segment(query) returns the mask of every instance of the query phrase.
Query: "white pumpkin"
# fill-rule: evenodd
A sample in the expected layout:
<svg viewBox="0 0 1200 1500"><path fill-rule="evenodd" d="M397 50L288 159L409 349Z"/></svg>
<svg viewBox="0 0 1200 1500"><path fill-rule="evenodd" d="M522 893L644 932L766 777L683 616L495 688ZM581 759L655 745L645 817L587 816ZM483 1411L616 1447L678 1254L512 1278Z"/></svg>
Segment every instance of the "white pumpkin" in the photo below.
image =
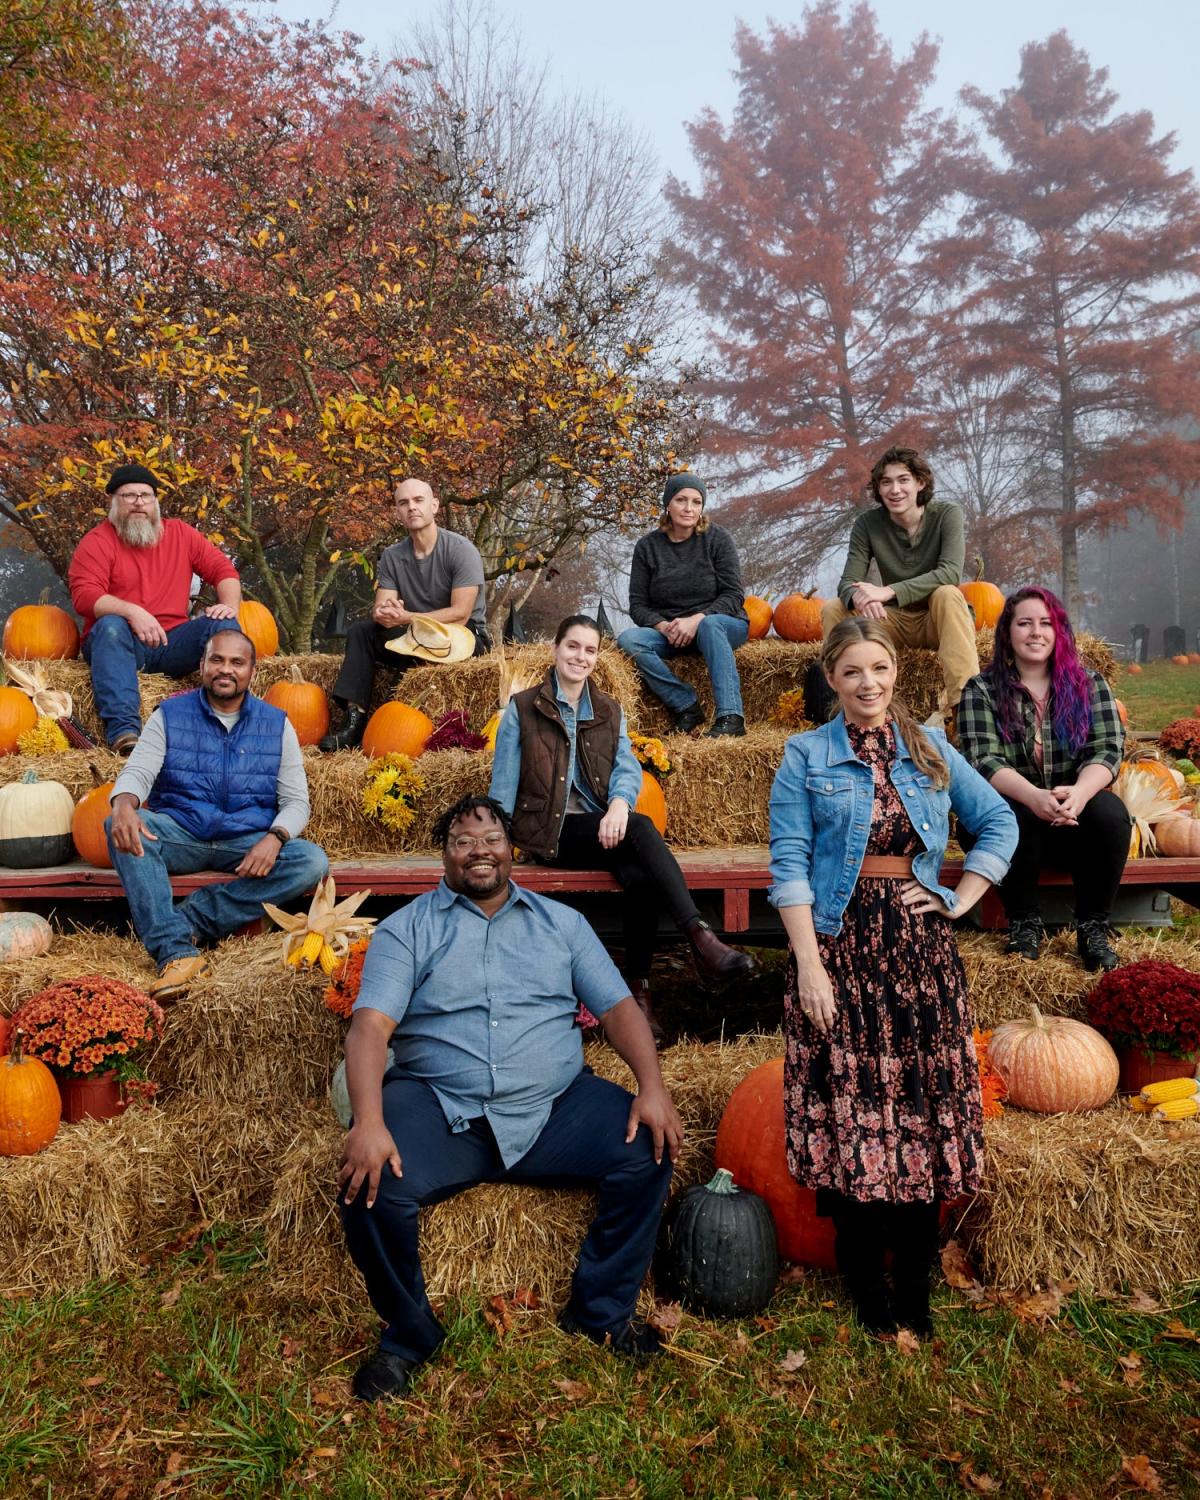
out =
<svg viewBox="0 0 1200 1500"><path fill-rule="evenodd" d="M67 788L58 782L41 780L31 768L21 778L0 788L0 864L18 869L41 868L69 861L73 857L74 847L70 831L76 804Z"/></svg>
<svg viewBox="0 0 1200 1500"><path fill-rule="evenodd" d="M53 931L48 921L37 914L17 911L0 913L0 962L23 960L39 956L47 952L51 946Z"/></svg>

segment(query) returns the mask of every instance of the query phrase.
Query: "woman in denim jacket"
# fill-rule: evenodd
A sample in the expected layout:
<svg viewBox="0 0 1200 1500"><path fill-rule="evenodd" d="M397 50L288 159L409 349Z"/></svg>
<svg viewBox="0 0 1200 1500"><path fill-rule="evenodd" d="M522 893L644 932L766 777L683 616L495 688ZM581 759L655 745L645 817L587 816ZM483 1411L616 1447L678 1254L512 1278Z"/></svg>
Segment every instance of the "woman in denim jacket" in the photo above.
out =
<svg viewBox="0 0 1200 1500"><path fill-rule="evenodd" d="M789 740L770 800L772 903L779 911L791 944L785 1000L785 1104L789 1169L800 1184L818 1190L818 1211L834 1219L838 1264L861 1322L872 1331L930 1333L929 1276L937 1245L940 1203L979 1187L982 1143L981 1101L966 983L951 924L1004 876L1017 839L1016 822L1008 806L948 743L942 730L921 728L895 694L896 651L877 621L853 617L833 628L820 658L841 710L831 722ZM951 808L977 838L955 891L939 884ZM884 1281L885 1250L892 1249L892 1289Z"/></svg>

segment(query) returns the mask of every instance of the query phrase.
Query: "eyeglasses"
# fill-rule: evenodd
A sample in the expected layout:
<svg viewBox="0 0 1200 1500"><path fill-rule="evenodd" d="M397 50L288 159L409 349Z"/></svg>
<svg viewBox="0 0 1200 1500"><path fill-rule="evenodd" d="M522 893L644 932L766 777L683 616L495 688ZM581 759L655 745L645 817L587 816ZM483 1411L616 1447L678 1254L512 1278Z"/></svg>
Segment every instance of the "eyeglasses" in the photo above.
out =
<svg viewBox="0 0 1200 1500"><path fill-rule="evenodd" d="M459 835L452 838L448 841L450 849L457 853L465 854L478 847L494 853L507 844L507 837L503 832L494 831L482 836Z"/></svg>

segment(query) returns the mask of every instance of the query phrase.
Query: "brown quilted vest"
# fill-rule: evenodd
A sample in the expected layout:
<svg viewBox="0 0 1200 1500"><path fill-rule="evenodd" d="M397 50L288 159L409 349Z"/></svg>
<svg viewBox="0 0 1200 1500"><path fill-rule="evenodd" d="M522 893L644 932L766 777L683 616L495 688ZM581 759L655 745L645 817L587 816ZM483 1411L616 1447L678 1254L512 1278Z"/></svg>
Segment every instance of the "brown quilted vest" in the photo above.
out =
<svg viewBox="0 0 1200 1500"><path fill-rule="evenodd" d="M556 854L569 788L566 781L570 755L569 740L554 694L554 679L551 671L540 685L514 695L520 731L521 763L518 789L512 820L512 843L525 853L542 860L552 859ZM620 703L589 684L593 718L576 722L576 761L578 772L601 807L608 806L608 786L617 750L621 715Z"/></svg>

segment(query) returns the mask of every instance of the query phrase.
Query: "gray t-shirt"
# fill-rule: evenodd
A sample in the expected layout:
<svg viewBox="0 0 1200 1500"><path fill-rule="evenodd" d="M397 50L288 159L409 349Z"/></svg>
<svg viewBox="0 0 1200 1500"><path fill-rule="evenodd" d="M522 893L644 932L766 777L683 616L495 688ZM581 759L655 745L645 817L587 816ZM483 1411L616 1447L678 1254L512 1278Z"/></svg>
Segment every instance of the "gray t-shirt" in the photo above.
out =
<svg viewBox="0 0 1200 1500"><path fill-rule="evenodd" d="M395 590L406 610L415 613L427 613L449 607L453 588L475 586L479 588L469 621L481 627L486 626L486 590L482 559L476 547L462 535L439 527L435 544L429 555L423 558L416 557L411 538L407 537L383 551L377 568L376 587Z"/></svg>

